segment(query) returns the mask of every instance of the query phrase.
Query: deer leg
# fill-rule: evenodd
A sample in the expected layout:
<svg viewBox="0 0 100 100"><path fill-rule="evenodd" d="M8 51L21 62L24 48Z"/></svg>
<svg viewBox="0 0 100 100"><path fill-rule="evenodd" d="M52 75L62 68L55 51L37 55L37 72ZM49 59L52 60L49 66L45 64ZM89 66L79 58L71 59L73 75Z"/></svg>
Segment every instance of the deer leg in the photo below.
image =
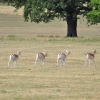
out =
<svg viewBox="0 0 100 100"><path fill-rule="evenodd" d="M85 66L87 66L87 62L88 62L86 58L85 63L84 67Z"/></svg>
<svg viewBox="0 0 100 100"><path fill-rule="evenodd" d="M15 67L17 62L15 60L14 65L14 69Z"/></svg>
<svg viewBox="0 0 100 100"><path fill-rule="evenodd" d="M94 64L96 68L96 64L94 60L93 59L94 63Z"/></svg>
<svg viewBox="0 0 100 100"><path fill-rule="evenodd" d="M34 64L35 67L36 65L36 63L38 59L37 57Z"/></svg>
<svg viewBox="0 0 100 100"><path fill-rule="evenodd" d="M44 64L44 60L41 60L41 68Z"/></svg>
<svg viewBox="0 0 100 100"><path fill-rule="evenodd" d="M9 59L8 66L6 67L10 67L10 63L11 61Z"/></svg>

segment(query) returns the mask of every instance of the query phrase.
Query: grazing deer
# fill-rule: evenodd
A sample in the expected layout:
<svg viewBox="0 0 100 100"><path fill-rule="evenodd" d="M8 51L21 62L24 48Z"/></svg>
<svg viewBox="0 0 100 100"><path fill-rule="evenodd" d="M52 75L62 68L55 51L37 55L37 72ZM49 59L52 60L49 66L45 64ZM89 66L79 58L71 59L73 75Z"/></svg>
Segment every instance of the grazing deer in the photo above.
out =
<svg viewBox="0 0 100 100"><path fill-rule="evenodd" d="M48 56L46 52L42 52L44 53L38 53L36 56L36 58L34 66L36 66L36 63L38 59L41 61L41 68L43 66L45 61L45 57L47 57Z"/></svg>
<svg viewBox="0 0 100 100"><path fill-rule="evenodd" d="M66 50L66 54L62 53L59 53L57 57L57 67L60 59L60 63L63 67L66 63L66 60L71 51Z"/></svg>
<svg viewBox="0 0 100 100"><path fill-rule="evenodd" d="M85 54L86 57L85 66L89 65L87 64L88 62L90 67L90 60L94 61L94 65L96 66L94 59L94 58L96 51L95 49L93 53L89 53Z"/></svg>
<svg viewBox="0 0 100 100"><path fill-rule="evenodd" d="M19 57L20 54L21 56L21 51L17 51L17 54L11 54L9 58L8 66L9 68L10 64L11 62L13 66L14 63L14 67L15 67L18 61Z"/></svg>

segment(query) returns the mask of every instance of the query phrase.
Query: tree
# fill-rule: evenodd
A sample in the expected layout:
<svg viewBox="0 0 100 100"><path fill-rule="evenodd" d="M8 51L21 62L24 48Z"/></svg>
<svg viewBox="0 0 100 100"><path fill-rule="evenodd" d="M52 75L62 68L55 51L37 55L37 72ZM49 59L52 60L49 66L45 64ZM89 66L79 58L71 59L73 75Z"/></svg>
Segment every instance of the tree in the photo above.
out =
<svg viewBox="0 0 100 100"><path fill-rule="evenodd" d="M100 23L100 0L91 0L90 4L92 7L92 11L88 12L87 17L88 15L88 22L90 22L90 24L95 24Z"/></svg>
<svg viewBox="0 0 100 100"><path fill-rule="evenodd" d="M79 17L76 16L81 15L85 16L87 13L87 12L91 10L91 7L89 5L90 0L4 0L5 2L9 2L7 3L12 5L17 9L18 9L23 6L24 6L24 15L25 21L31 20L33 23L33 21L37 23L41 22L42 21L46 23L52 21L50 20L54 20L56 18L61 19L67 22L67 37L77 37L77 21Z"/></svg>

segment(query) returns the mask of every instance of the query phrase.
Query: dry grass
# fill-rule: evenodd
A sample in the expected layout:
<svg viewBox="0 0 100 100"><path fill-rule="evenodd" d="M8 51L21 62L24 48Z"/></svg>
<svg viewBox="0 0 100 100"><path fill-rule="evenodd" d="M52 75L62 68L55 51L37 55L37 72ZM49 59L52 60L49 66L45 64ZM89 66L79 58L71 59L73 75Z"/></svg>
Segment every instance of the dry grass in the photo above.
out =
<svg viewBox="0 0 100 100"><path fill-rule="evenodd" d="M92 28L93 29L89 28L87 29L84 23L79 25L78 29L80 29L79 35L83 37L87 36L91 38L73 38L75 39L68 38L66 39L61 37L64 37L66 32L66 25L64 22L60 21L60 22L57 20L48 24L39 23L41 24L27 23L23 22L23 20L22 16L0 15L0 49L1 47L0 54L0 100L99 100L100 98L100 58L99 54L100 48L99 43L100 45L100 40L99 38L95 38L95 34L100 37L98 30L99 25ZM72 50L72 52L69 56L67 61L67 65L64 67L56 67L56 58L58 53L61 52L65 52L66 49L71 50ZM20 57L19 62L19 66L21 67L11 68L7 68L8 59L10 54L12 53L16 53L17 50L22 50L22 54ZM87 52L91 52L95 49L97 49L97 53L95 58L97 66L96 68L94 67L93 62L91 62L91 66L85 67L84 66L85 56L83 55ZM47 51L49 55L46 59L46 62L44 67L40 67L40 63L38 62L36 67L33 66L34 64L35 57L37 52L44 52L42 51ZM54 38L54 36L59 36L59 38ZM84 35L83 31L84 32L88 35ZM96 32L94 34L92 31ZM91 36L89 35L90 33L91 31Z"/></svg>
<svg viewBox="0 0 100 100"><path fill-rule="evenodd" d="M35 100L33 99L40 100L68 100L99 100L100 98L100 85L99 87L100 81L100 66L99 68L100 62L99 63L100 58L99 53L100 48L99 44L100 42L80 42L82 43L74 42L50 41L46 41L42 40L32 41L20 41L6 40L0 41L0 47L2 48L0 51L1 60L0 67L0 98L4 100ZM22 54L20 57L19 62L20 68L16 67L17 68L7 68L7 66L8 58L11 53L15 53L18 49L22 50ZM61 52L65 52L66 49L71 50L72 50L72 52L69 56L67 61L67 65L64 67L56 67L56 58L58 53ZM92 66L84 67L84 62L85 58L84 55L86 52L94 50L95 49L99 50L98 51L95 58L97 66L96 69L94 66L93 61L91 65ZM40 67L40 63L38 62L36 67L34 67L34 63L36 52L47 51L49 55L46 59L46 62L44 67Z"/></svg>

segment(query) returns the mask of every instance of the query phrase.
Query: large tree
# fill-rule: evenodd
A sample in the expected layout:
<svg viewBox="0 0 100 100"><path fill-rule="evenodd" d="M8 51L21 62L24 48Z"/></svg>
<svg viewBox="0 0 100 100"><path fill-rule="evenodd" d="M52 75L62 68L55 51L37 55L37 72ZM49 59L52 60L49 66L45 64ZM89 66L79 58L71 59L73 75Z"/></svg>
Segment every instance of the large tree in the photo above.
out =
<svg viewBox="0 0 100 100"><path fill-rule="evenodd" d="M88 22L90 22L90 24L95 24L100 23L100 0L91 0L90 4L92 8L92 11L88 12L87 17L88 15Z"/></svg>
<svg viewBox="0 0 100 100"><path fill-rule="evenodd" d="M46 23L52 21L50 20L54 20L56 18L61 19L67 22L67 37L77 37L77 19L79 18L78 15L83 15L84 17L87 13L87 12L91 10L91 7L89 5L90 0L3 0L5 1L12 5L17 9L22 8L20 7L24 6L24 15L25 21L26 21L30 20L35 22L38 23L42 21Z"/></svg>

